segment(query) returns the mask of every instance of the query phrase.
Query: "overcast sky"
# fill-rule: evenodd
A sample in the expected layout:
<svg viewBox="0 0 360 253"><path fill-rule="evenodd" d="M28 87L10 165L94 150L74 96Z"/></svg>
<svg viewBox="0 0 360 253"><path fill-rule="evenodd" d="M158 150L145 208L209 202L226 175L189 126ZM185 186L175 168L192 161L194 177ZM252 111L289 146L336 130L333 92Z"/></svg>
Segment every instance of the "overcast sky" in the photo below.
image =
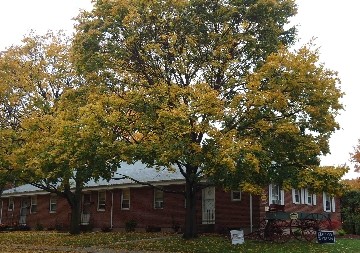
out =
<svg viewBox="0 0 360 253"><path fill-rule="evenodd" d="M358 73L360 72L358 62L360 58L360 38L359 33L360 17L358 13L360 8L360 0L297 0L298 8L298 14L291 22L298 25L299 45L309 42L312 37L316 37L315 43L320 49L320 60L330 69L338 71L342 82L341 87L346 94L342 101L345 106L345 111L337 118L342 128L334 134L330 140L331 154L322 159L322 165L335 165L346 164L353 168L349 161L350 153L360 137L360 131L357 126L358 110L360 105ZM13 44L19 44L24 35L28 34L32 28L38 34L44 34L48 30L57 30L61 29L72 32L74 22L72 18L78 14L80 9L91 10L91 0L0 0L0 52ZM358 177L360 173L350 173L345 177L350 178Z"/></svg>

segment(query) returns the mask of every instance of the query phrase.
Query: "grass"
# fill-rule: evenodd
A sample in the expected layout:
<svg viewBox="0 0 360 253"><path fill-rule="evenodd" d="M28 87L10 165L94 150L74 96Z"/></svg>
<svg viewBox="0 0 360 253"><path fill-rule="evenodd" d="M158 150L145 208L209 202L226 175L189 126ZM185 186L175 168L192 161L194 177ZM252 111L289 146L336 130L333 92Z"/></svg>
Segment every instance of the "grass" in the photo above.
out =
<svg viewBox="0 0 360 253"><path fill-rule="evenodd" d="M118 233L114 232L108 233L97 232L91 233L86 233L76 236L72 236L66 233L48 232L44 231L40 232L30 231L25 232L6 232L0 233L0 238L1 252L21 253L28 252L80 252L81 249L89 247L118 250L132 250L136 251L141 250L149 251L166 252L201 253L228 253L253 252L268 253L266 252L293 253L303 252L310 253L329 253L338 252L351 253L360 252L360 239L337 239L335 244L320 244L297 241L296 240L280 244L268 242L249 240L245 239L245 243L241 245L232 245L228 237L213 235L205 235L193 240L184 240L178 235L159 233Z"/></svg>

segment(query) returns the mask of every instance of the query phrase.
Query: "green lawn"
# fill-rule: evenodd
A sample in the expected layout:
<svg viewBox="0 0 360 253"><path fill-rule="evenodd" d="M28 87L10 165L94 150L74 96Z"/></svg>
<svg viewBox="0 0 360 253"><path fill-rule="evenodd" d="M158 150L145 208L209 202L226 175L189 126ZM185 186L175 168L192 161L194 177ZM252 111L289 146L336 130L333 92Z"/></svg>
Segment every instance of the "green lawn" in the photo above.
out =
<svg viewBox="0 0 360 253"><path fill-rule="evenodd" d="M337 239L335 244L320 245L320 244L297 241L296 240L281 244L260 241L248 240L245 239L245 243L241 245L231 245L230 239L224 236L208 235L204 235L194 240L184 240L178 235L158 233L117 233L113 232L109 233L96 232L92 233L85 233L78 236L72 236L66 233L48 232L39 232L29 231L27 232L4 232L0 233L0 243L1 247L0 252L10 252L14 253L21 252L61 252L62 249L67 249L62 252L79 252L80 249L90 247L118 250L141 250L163 252L169 252L224 253L254 252L267 253L282 252L286 253L293 252L303 252L310 253L314 252L329 253L333 252L356 253L360 252L360 239Z"/></svg>

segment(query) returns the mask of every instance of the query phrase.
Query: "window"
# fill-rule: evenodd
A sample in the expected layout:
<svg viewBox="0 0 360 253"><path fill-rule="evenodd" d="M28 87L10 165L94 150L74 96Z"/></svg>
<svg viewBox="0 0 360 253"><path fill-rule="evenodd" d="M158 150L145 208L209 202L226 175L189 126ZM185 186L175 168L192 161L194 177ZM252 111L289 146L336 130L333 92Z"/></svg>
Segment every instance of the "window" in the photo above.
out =
<svg viewBox="0 0 360 253"><path fill-rule="evenodd" d="M164 205L163 200L163 191L159 190L160 189L155 189L154 192L154 207L155 209L159 209L163 208Z"/></svg>
<svg viewBox="0 0 360 253"><path fill-rule="evenodd" d="M57 196L55 195L51 195L50 198L50 209L49 207L50 213L55 213L57 208Z"/></svg>
<svg viewBox="0 0 360 253"><path fill-rule="evenodd" d="M14 198L10 197L9 199L8 206L8 211L13 211L14 209Z"/></svg>
<svg viewBox="0 0 360 253"><path fill-rule="evenodd" d="M323 201L324 211L327 212L335 212L335 198L333 197L329 194L324 192L323 195Z"/></svg>
<svg viewBox="0 0 360 253"><path fill-rule="evenodd" d="M30 213L36 213L37 211L37 196L31 196L31 200Z"/></svg>
<svg viewBox="0 0 360 253"><path fill-rule="evenodd" d="M316 205L316 196L315 194L311 194L308 189L304 189L304 203L308 205Z"/></svg>
<svg viewBox="0 0 360 253"><path fill-rule="evenodd" d="M241 201L241 191L231 191L231 200L234 201Z"/></svg>
<svg viewBox="0 0 360 253"><path fill-rule="evenodd" d="M292 199L294 204L300 204L301 202L301 191L298 189L292 189Z"/></svg>
<svg viewBox="0 0 360 253"><path fill-rule="evenodd" d="M279 185L274 184L270 184L269 187L269 204L273 204L284 205L284 194L283 190L281 190Z"/></svg>
<svg viewBox="0 0 360 253"><path fill-rule="evenodd" d="M124 189L122 190L121 201L121 208L122 210L126 210L130 209L130 189Z"/></svg>
<svg viewBox="0 0 360 253"><path fill-rule="evenodd" d="M98 194L98 203L97 210L100 211L105 211L106 197L106 192L104 191L99 191Z"/></svg>

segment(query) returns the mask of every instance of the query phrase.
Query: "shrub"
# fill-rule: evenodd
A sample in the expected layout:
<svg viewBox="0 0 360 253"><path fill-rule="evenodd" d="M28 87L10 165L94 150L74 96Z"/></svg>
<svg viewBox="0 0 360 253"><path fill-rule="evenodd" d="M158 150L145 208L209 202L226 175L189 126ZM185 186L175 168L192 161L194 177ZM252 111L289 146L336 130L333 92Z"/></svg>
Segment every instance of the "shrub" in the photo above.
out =
<svg viewBox="0 0 360 253"><path fill-rule="evenodd" d="M340 228L342 224L341 221L337 220L331 220L329 225L328 229L332 230L336 230Z"/></svg>
<svg viewBox="0 0 360 253"><path fill-rule="evenodd" d="M102 232L111 232L112 230L112 228L108 226L103 226L101 229Z"/></svg>
<svg viewBox="0 0 360 253"><path fill-rule="evenodd" d="M346 235L346 233L344 229L340 229L338 230L337 231L337 235L342 236Z"/></svg>
<svg viewBox="0 0 360 253"><path fill-rule="evenodd" d="M298 237L302 235L302 233L301 229L296 229L292 232L293 234L294 235Z"/></svg>
<svg viewBox="0 0 360 253"><path fill-rule="evenodd" d="M20 225L16 226L14 230L19 231L30 231L31 229L31 227L27 225Z"/></svg>
<svg viewBox="0 0 360 253"><path fill-rule="evenodd" d="M44 230L44 226L40 223L37 223L35 227L35 230L38 231L43 231Z"/></svg>
<svg viewBox="0 0 360 253"><path fill-rule="evenodd" d="M160 232L161 231L161 227L150 225L148 226L147 226L145 230L147 231L145 232Z"/></svg>
<svg viewBox="0 0 360 253"><path fill-rule="evenodd" d="M137 222L134 220L129 220L131 221L127 221L125 224L125 230L126 232L130 232L135 231L136 225L137 227Z"/></svg>

